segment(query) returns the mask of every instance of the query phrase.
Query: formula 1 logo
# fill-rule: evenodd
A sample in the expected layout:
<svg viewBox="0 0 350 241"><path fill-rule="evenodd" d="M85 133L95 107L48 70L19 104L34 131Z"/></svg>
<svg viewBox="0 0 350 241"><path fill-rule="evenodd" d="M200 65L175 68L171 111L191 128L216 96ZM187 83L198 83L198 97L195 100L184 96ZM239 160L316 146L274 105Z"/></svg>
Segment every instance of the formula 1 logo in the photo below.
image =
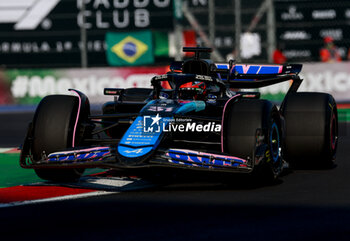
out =
<svg viewBox="0 0 350 241"><path fill-rule="evenodd" d="M61 0L4 0L0 0L0 23L15 23L14 28L16 30L35 30L38 26L44 19L56 6ZM50 28L51 24L50 22L50 26L46 25L46 28Z"/></svg>

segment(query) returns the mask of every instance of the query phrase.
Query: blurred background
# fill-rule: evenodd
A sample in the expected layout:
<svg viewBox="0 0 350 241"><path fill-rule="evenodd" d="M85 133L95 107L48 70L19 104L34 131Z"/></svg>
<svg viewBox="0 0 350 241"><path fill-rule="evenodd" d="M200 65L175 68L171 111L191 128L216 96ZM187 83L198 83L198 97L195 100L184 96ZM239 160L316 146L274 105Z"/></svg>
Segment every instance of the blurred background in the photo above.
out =
<svg viewBox="0 0 350 241"><path fill-rule="evenodd" d="M181 51L183 46L207 46L213 48L212 60L218 62L227 62L230 58L242 63L282 64L287 63L304 63L302 76L305 80L300 90L328 92L334 95L338 103L347 103L350 99L350 50L350 2L346 0L323 1L319 0L175 0L0 0L0 111L24 109L32 110L45 95L60 93L68 94L67 88L79 89L88 96L92 104L97 104L107 100L103 95L103 87L148 87L152 76L166 72L171 61L187 58ZM279 102L290 84L285 83L261 89L265 97Z"/></svg>

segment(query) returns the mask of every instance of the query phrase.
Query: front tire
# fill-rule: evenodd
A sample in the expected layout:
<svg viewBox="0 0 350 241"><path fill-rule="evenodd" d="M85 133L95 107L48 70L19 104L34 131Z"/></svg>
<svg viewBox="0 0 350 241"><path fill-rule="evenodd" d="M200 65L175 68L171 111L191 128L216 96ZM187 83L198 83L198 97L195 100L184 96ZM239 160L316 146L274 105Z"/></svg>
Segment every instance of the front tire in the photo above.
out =
<svg viewBox="0 0 350 241"><path fill-rule="evenodd" d="M73 139L74 137L75 147L82 140L81 121L86 119L89 112L89 107L88 103L80 109L78 124L79 125L75 126L78 113L79 101L78 97L65 95L52 95L43 98L38 107L34 116L33 125L33 142L31 152L33 156L34 162L42 159L43 155L47 155L53 152L65 150L73 145ZM43 169L35 169L36 174L41 178L46 180L64 182L78 180L83 173L84 169L66 169L47 168ZM75 134L74 133L74 127L76 127Z"/></svg>
<svg viewBox="0 0 350 241"><path fill-rule="evenodd" d="M267 100L246 100L245 99L231 104L226 114L225 112L224 133L224 151L232 155L245 159L249 158L253 162L255 147L256 149L256 133L260 128L265 139L264 141L268 146L265 155L265 161L254 167L253 173L258 177L268 181L276 179L282 171L282 166L283 162L280 151L281 148L282 136L281 122L278 109Z"/></svg>

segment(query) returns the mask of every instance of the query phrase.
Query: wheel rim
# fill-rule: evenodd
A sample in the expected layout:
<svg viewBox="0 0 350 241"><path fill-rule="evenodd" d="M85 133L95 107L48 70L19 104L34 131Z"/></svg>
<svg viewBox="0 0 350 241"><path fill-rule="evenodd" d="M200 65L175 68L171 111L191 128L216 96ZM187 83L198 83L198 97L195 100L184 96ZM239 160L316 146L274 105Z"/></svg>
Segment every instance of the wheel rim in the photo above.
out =
<svg viewBox="0 0 350 241"><path fill-rule="evenodd" d="M335 150L337 141L337 125L335 116L333 113L331 122L331 126L330 130L331 130L330 136L331 146L332 150Z"/></svg>
<svg viewBox="0 0 350 241"><path fill-rule="evenodd" d="M275 163L279 160L280 152L280 140L278 128L277 124L274 122L271 127L270 135L270 139L271 153L273 162Z"/></svg>

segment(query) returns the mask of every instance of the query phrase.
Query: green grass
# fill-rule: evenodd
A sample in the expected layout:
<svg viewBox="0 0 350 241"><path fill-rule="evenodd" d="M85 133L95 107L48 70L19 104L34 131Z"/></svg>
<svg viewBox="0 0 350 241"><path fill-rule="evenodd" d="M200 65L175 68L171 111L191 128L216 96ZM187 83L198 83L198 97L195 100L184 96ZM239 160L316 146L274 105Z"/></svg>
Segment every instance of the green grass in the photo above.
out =
<svg viewBox="0 0 350 241"><path fill-rule="evenodd" d="M20 167L19 162L19 153L9 154L0 153L0 188L14 186L22 184L30 183L34 182L41 181L41 179L37 177L33 169L24 169Z"/></svg>
<svg viewBox="0 0 350 241"><path fill-rule="evenodd" d="M39 182L44 181L38 177L35 173L33 169L24 169L20 167L19 163L19 159L20 155L17 153L0 153L0 188L9 187L23 184L27 184L35 182ZM88 175L104 171L104 169L92 168L94 169L87 169L84 173L84 175Z"/></svg>

